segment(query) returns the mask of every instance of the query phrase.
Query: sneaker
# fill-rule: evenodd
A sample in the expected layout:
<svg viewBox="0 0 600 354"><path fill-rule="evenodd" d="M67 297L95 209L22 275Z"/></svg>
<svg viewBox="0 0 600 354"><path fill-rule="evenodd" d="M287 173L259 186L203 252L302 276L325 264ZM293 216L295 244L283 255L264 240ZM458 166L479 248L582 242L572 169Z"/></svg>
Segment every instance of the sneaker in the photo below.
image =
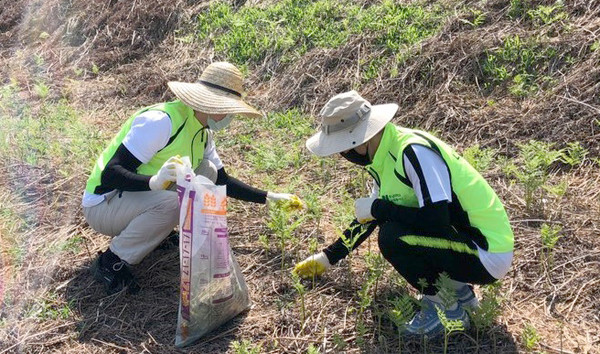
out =
<svg viewBox="0 0 600 354"><path fill-rule="evenodd" d="M471 285L466 284L456 291L457 299L459 306L464 308L473 310L479 307L479 301L476 296Z"/></svg>
<svg viewBox="0 0 600 354"><path fill-rule="evenodd" d="M130 271L126 263L115 255L109 250L105 252L101 253L92 266L92 272L95 279L103 285L105 290L108 295L112 295L125 289L127 289L127 293L134 294L138 292L140 288ZM114 259L115 256L117 260Z"/></svg>
<svg viewBox="0 0 600 354"><path fill-rule="evenodd" d="M444 327L439 318L436 307L443 307L443 305L435 303L426 297L423 297L421 304L421 309L408 324L403 333L408 336L426 336L432 338L443 333L444 331ZM452 310L445 310L444 312L448 320L461 320L465 329L469 328L470 325L468 316L465 310L460 306L456 306L456 309Z"/></svg>

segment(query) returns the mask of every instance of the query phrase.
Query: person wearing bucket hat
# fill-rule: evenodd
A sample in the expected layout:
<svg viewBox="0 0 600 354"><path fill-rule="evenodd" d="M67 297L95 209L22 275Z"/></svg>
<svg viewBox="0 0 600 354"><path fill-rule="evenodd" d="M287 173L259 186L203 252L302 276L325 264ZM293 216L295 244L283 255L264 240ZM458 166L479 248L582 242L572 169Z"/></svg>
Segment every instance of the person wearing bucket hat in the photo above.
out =
<svg viewBox="0 0 600 354"><path fill-rule="evenodd" d="M268 192L250 186L229 175L226 171L215 147L212 131L223 129L231 122L234 116L259 117L263 115L243 100L243 80L241 72L232 64L224 62L216 62L207 66L196 83L169 82L168 86L178 99L143 108L132 115L98 158L88 179L82 199L83 213L88 223L94 230L113 237L108 250L100 253L92 268L95 279L102 283L107 293L111 294L127 288L130 294L140 289L128 266L137 264L172 233L179 220L178 197L173 188L176 177L176 165L185 163L181 156L188 156L196 173L207 177L217 184L227 186L227 195L237 199L259 203L274 202L289 200L299 203L299 199L292 194Z"/></svg>
<svg viewBox="0 0 600 354"><path fill-rule="evenodd" d="M509 270L513 255L514 238L506 212L499 198L482 176L446 143L426 132L396 126L391 121L399 107L395 104L372 105L353 90L335 96L329 100L320 113L322 119L321 130L307 140L306 147L317 156L327 156L338 153L351 162L365 167L375 181L371 197L356 199L355 204L355 219L344 233L344 237L358 238L353 248L358 247L379 226L378 245L383 256L411 285L423 293L420 310L405 327L405 334L434 336L444 331L436 310L443 310L448 320L460 320L468 328L469 319L465 309L477 306L478 302L471 284L489 284L503 277ZM348 250L340 238L322 251L297 264L294 271L303 278L321 274L348 254ZM439 286L442 272L451 279L443 286L453 288L455 292L441 291Z"/></svg>

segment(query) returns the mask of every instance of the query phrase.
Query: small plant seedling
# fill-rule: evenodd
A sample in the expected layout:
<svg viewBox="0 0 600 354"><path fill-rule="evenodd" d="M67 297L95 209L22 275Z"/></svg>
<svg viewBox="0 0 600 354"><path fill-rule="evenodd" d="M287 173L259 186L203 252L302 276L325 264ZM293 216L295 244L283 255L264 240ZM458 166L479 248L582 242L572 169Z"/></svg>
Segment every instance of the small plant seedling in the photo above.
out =
<svg viewBox="0 0 600 354"><path fill-rule="evenodd" d="M413 298L406 294L399 297L394 298L390 303L391 307L388 312L388 316L392 322L396 327L398 335L398 342L399 352L402 352L403 342L403 336L402 334L408 323L411 320L415 313L414 306L415 303Z"/></svg>
<svg viewBox="0 0 600 354"><path fill-rule="evenodd" d="M545 186L549 176L549 169L552 164L560 159L563 155L563 150L553 150L554 144L534 140L530 140L527 144L520 144L519 160L519 164L511 163L506 166L505 171L508 175L516 179L524 187L526 208L532 211L536 205L541 205L541 200L543 196L541 195L542 187Z"/></svg>
<svg viewBox="0 0 600 354"><path fill-rule="evenodd" d="M448 320L444 312L439 306L435 305L438 317L444 328L444 354L448 353L447 352L448 344L449 337L452 333L465 330L464 326L462 321L458 320Z"/></svg>
<svg viewBox="0 0 600 354"><path fill-rule="evenodd" d="M293 286L298 293L300 297L301 309L301 331L304 327L306 316L305 300L304 298L306 291L304 286L301 281L301 279L295 272L291 272L291 274Z"/></svg>
<svg viewBox="0 0 600 354"><path fill-rule="evenodd" d="M496 282L488 285L481 286L482 296L478 307L474 309L466 309L469 314L471 323L476 330L476 340L478 343L479 335L483 330L491 328L501 313L501 303L502 299L500 297L501 281Z"/></svg>
<svg viewBox="0 0 600 354"><path fill-rule="evenodd" d="M540 231L542 246L542 253L541 251L542 262L545 262L547 267L550 268L553 266L553 258L554 260L553 250L557 242L561 236L560 233L562 231L562 227L559 225L550 225L545 223L541 225Z"/></svg>
<svg viewBox="0 0 600 354"><path fill-rule="evenodd" d="M290 243L294 244L298 241L293 232L300 226L306 217L305 215L299 216L293 213L297 209L298 203L280 202L278 203L274 203L269 209L269 213L270 219L267 225L275 234L279 244L281 252L281 265L282 277L285 264L285 258L286 246Z"/></svg>
<svg viewBox="0 0 600 354"><path fill-rule="evenodd" d="M240 341L232 341L231 344L231 348L235 354L258 354L262 353L262 345L258 344L260 345L255 346L248 340L247 339L243 339L240 343Z"/></svg>
<svg viewBox="0 0 600 354"><path fill-rule="evenodd" d="M569 165L573 167L582 164L588 153L588 151L577 141L573 142L567 143L567 147L564 151L562 157L562 161Z"/></svg>
<svg viewBox="0 0 600 354"><path fill-rule="evenodd" d="M521 335L522 342L524 346L527 351L531 351L538 345L541 338L540 337L536 329L531 324L527 324L524 329Z"/></svg>

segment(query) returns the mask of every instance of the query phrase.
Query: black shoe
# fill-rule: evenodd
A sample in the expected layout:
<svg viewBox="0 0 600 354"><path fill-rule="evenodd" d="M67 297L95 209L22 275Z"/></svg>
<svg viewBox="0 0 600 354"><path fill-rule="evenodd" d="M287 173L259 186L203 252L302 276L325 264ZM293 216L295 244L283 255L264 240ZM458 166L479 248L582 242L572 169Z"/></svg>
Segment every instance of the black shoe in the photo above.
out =
<svg viewBox="0 0 600 354"><path fill-rule="evenodd" d="M139 286L135 280L128 267L128 265L113 253L109 250L99 254L99 256L93 265L92 270L94 277L98 282L102 283L107 294L111 295L126 289L128 294L135 294L140 290Z"/></svg>

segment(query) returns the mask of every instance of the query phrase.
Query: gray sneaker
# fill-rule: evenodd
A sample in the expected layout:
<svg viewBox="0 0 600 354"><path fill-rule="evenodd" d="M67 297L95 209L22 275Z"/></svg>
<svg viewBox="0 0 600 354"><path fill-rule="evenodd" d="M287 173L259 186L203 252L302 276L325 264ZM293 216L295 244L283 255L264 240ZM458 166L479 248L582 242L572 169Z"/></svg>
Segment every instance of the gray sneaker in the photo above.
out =
<svg viewBox="0 0 600 354"><path fill-rule="evenodd" d="M411 321L407 325L404 331L404 335L411 336L426 336L430 338L436 337L444 332L444 327L438 316L436 308L438 306L443 308L443 306L432 301L425 297L421 301L421 310L417 312ZM452 310L444 310L444 314L448 320L460 320L463 324L464 328L468 329L470 325L469 318L465 310L460 306L456 306L456 309Z"/></svg>
<svg viewBox="0 0 600 354"><path fill-rule="evenodd" d="M473 310L479 307L479 301L476 296L471 285L466 284L456 291L457 299L459 306L464 308Z"/></svg>

